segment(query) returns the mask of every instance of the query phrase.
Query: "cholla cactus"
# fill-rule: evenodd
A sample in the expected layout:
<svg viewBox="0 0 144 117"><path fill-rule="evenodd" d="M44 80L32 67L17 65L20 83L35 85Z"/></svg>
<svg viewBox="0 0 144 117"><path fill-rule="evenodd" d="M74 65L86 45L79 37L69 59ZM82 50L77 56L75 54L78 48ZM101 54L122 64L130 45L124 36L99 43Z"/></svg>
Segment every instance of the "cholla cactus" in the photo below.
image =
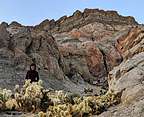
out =
<svg viewBox="0 0 144 117"><path fill-rule="evenodd" d="M20 88L19 85L16 85L14 89L15 92L20 92Z"/></svg>
<svg viewBox="0 0 144 117"><path fill-rule="evenodd" d="M23 92L22 90L23 95L21 99L22 99L23 102L22 103L23 107L28 111L32 111L35 112L39 107L40 109L40 103L43 96L43 92L42 91L43 89L41 81L37 83L37 82L30 83L30 82L28 79L25 83L25 85L23 87ZM29 107L26 106L29 105Z"/></svg>
<svg viewBox="0 0 144 117"><path fill-rule="evenodd" d="M25 80L25 84L23 86L24 89L28 88L27 87L31 85L30 81L31 83L31 80Z"/></svg>
<svg viewBox="0 0 144 117"><path fill-rule="evenodd" d="M81 103L75 106L74 107L73 109L78 112L85 113L91 113L92 109L90 108L88 100L83 100Z"/></svg>
<svg viewBox="0 0 144 117"><path fill-rule="evenodd" d="M7 109L11 110L14 109L18 109L19 107L16 100L14 99L9 99L5 104Z"/></svg>
<svg viewBox="0 0 144 117"><path fill-rule="evenodd" d="M60 91L56 91L52 93L50 93L52 92L48 93L48 97L54 102L54 105L63 104L67 102L68 101L67 98L67 93L64 93L61 89Z"/></svg>
<svg viewBox="0 0 144 117"><path fill-rule="evenodd" d="M73 99L75 104L80 104L82 100L81 98L77 97L76 97Z"/></svg>
<svg viewBox="0 0 144 117"><path fill-rule="evenodd" d="M39 98L42 97L42 90L43 88L40 84L39 86L37 82L35 82L30 85L28 86L27 87L25 90L25 92L24 96L30 98L37 98L35 97Z"/></svg>
<svg viewBox="0 0 144 117"><path fill-rule="evenodd" d="M69 93L65 93L64 91L60 90L61 91L47 90L42 87L43 82L41 80L38 82L30 83L30 80L26 80L25 84L24 84L23 88L20 89L19 85L16 85L15 87L15 91L14 98L10 98L12 94L12 91L10 90L4 89L0 89L0 103L1 105L5 104L6 108L11 110L12 109L14 108L19 110L31 112L35 113L35 112L39 112L39 114L37 115L40 117L45 117L46 115L49 117L70 117L75 116L75 113L78 116L91 116L91 114L99 114L112 105L115 104L119 103L120 99L120 97L112 92L107 92L106 94L98 96L82 96L84 97L77 96L73 94L69 95ZM44 111L42 112L41 112L38 111Z"/></svg>
<svg viewBox="0 0 144 117"><path fill-rule="evenodd" d="M38 117L46 117L46 113L45 113L41 111L38 113Z"/></svg>
<svg viewBox="0 0 144 117"><path fill-rule="evenodd" d="M43 85L43 81L41 80L39 80L38 83L39 86L42 86Z"/></svg>
<svg viewBox="0 0 144 117"><path fill-rule="evenodd" d="M0 89L0 100L4 101L4 102L8 100L11 96L12 95L12 91L11 90L3 89L4 90Z"/></svg>
<svg viewBox="0 0 144 117"><path fill-rule="evenodd" d="M47 112L50 117L55 117L53 116L58 117L72 117L71 112L72 114L72 105L70 104L63 104L61 105L51 106L48 111L49 112Z"/></svg>
<svg viewBox="0 0 144 117"><path fill-rule="evenodd" d="M60 91L55 91L56 95L58 99L63 100L66 96L62 90L58 90Z"/></svg>

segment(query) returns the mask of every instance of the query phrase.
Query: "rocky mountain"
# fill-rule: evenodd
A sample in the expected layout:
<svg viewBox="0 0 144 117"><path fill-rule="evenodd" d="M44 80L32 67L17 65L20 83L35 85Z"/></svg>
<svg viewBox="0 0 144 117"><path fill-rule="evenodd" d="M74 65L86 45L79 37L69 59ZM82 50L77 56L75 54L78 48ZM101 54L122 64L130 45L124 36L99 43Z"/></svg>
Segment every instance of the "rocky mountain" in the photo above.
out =
<svg viewBox="0 0 144 117"><path fill-rule="evenodd" d="M23 82L24 76L25 73L20 73L28 69L30 63L35 62L38 66L40 72L42 70L41 77L50 77L53 79L63 80L66 77L70 78L75 77L76 74L81 78L90 83L93 84L93 82L104 82L106 78L108 73L112 68L120 63L123 59L122 55L120 54L115 46L115 41L112 40L117 32L123 31L123 33L130 28L138 24L133 17L125 17L118 15L118 13L114 11L106 11L95 9L85 9L83 13L77 10L73 15L69 17L65 16L56 21L52 20L51 21L47 20L34 27L30 26L24 26L16 22L12 22L9 26L6 22L1 24L0 29L1 48L2 73L2 81L5 80L5 83L0 83L6 86L11 83L10 79L15 83L14 81L18 81L18 83ZM5 79L5 72L7 73L8 70L8 75ZM48 78L44 78L47 80ZM12 79L15 78L15 80Z"/></svg>
<svg viewBox="0 0 144 117"><path fill-rule="evenodd" d="M108 90L117 93L122 93L121 98L121 104L115 107L110 108L110 109L99 116L104 117L134 117L132 116L142 117L144 108L144 95L143 91L144 87L144 27L136 22L134 18L129 16L127 17L119 15L116 11L107 11L96 9L86 9L82 12L77 10L72 16L64 16L57 20L46 20L35 26L24 26L16 22L9 24L3 22L0 26L0 87L13 89L15 84L23 84L26 72L29 68L29 65L33 62L37 64L38 70L40 77L44 82L45 87L64 90L82 94L85 87L86 88L91 88L98 91L94 92L98 94L100 88L96 85L107 86L108 81Z"/></svg>
<svg viewBox="0 0 144 117"><path fill-rule="evenodd" d="M143 117L144 115L144 91L144 27L134 27L136 28L132 28L126 35L124 35L117 40L117 48L119 52L120 52L124 59L121 64L113 68L113 70L109 72L108 78L109 86L109 91L112 91L116 93L122 93L121 98L121 104L118 105L118 106L110 108L108 111L100 115L100 117Z"/></svg>

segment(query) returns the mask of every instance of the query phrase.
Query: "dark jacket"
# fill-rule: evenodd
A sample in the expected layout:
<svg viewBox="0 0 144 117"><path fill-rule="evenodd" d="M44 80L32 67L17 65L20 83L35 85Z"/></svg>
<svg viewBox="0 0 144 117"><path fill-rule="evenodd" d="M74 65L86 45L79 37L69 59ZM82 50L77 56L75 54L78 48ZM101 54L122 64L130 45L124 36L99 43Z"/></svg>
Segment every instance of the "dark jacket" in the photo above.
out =
<svg viewBox="0 0 144 117"><path fill-rule="evenodd" d="M26 75L26 78L24 79L30 79L32 84L33 81L34 82L38 82L39 80L39 75L37 71L35 70L29 70Z"/></svg>

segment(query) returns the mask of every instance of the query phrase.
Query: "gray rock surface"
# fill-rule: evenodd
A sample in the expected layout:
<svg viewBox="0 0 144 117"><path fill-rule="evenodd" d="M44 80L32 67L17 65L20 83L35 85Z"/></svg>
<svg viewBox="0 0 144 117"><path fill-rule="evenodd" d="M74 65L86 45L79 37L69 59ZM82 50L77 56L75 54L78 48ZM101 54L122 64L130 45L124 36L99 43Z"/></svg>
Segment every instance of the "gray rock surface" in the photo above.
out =
<svg viewBox="0 0 144 117"><path fill-rule="evenodd" d="M144 115L144 49L144 45L143 40L144 42L143 32L143 28L137 28L139 29L134 29L136 32L131 31L127 38L122 39L119 43L126 42L123 45L122 51L124 52L123 54L125 57L123 62L119 65L113 68L113 70L109 72L108 82L109 86L109 90L111 93L111 91L117 94L117 93L122 92L121 99L121 103L118 105L109 109L105 112L98 116L99 117L143 117ZM135 34L138 36L136 36L131 38L129 38L129 35L131 35ZM139 33L139 31L141 32L137 35L137 30ZM130 48L125 50L124 49L124 48Z"/></svg>

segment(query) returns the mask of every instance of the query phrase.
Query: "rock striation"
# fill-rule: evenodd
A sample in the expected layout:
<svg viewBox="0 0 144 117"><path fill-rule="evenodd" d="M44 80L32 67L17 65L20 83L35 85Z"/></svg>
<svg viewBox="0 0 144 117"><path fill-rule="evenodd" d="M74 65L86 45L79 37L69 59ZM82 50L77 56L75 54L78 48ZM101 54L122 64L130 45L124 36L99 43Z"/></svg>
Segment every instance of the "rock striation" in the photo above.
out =
<svg viewBox="0 0 144 117"><path fill-rule="evenodd" d="M41 78L45 81L45 86L57 89L74 90L72 91L78 90L79 93L85 86L89 86L89 84L97 84L102 85L106 83L108 74L114 67L118 65L122 62L126 55L123 53L128 49L125 47L123 47L125 50L122 49L123 44L123 39L118 39L129 35L129 30L134 30L135 33L135 28L139 25L132 16L125 17L120 15L115 11L107 11L96 9L86 9L82 12L77 10L72 16L62 16L58 21L50 20L46 20L38 25L34 26L24 26L16 22L9 24L3 22L0 26L0 55L1 73L0 83L1 87L10 87L15 85L13 84L21 84L23 83L26 72L29 68L30 63L34 62L37 64L39 73ZM129 38L133 37L130 34ZM73 89L70 87L76 87Z"/></svg>
<svg viewBox="0 0 144 117"><path fill-rule="evenodd" d="M122 92L121 99L121 104L115 107L113 107L106 112L99 116L101 117L105 117L109 116L114 117L133 117L135 116L140 117L144 116L143 105L144 107L144 91L143 93L144 87L144 28L142 27L137 27L130 30L129 31L126 35L124 35L117 40L117 44L116 44L118 49L122 54L122 55L124 58L123 62L119 65L113 68L113 70L109 72L108 82L109 84L109 91L111 91L115 93L119 93Z"/></svg>
<svg viewBox="0 0 144 117"><path fill-rule="evenodd" d="M120 99L121 101L119 105L110 108L105 112L97 116L100 117L143 117L144 115L144 52L144 26L137 23L133 17L125 17L120 15L115 11L107 11L96 9L86 9L82 12L77 10L72 16L64 16L57 20L46 20L35 26L24 26L16 22L9 24L4 22L0 24L0 88L14 89L15 84L20 84L21 87L24 82L25 74L32 62L36 63L40 77L44 82L45 87L59 90L63 90L81 94L83 94L83 89L87 88L91 88L98 93L96 90L101 90L95 85L100 85L108 89L108 92L111 92L115 94L121 94Z"/></svg>

